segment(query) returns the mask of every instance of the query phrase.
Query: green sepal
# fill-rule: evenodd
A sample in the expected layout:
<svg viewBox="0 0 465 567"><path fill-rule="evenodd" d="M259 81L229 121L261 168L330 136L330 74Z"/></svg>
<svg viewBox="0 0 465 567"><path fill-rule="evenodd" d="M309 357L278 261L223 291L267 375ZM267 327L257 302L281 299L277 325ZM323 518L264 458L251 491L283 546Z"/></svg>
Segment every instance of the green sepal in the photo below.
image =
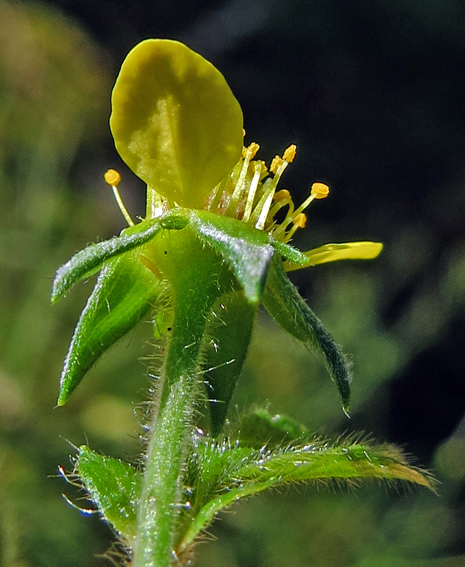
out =
<svg viewBox="0 0 465 567"><path fill-rule="evenodd" d="M211 431L213 436L217 436L221 431L225 421L230 401L240 375L250 342L257 306L248 302L242 290L220 297L214 306L206 332L209 338L204 358L203 365L205 373L204 381L209 402Z"/></svg>
<svg viewBox="0 0 465 567"><path fill-rule="evenodd" d="M340 348L320 321L302 298L295 287L290 281L284 270L281 259L277 257L273 260L262 301L265 307L269 313L284 330L306 345L323 355L329 374L336 384L342 400L343 409L347 415L350 408L350 397L351 371L349 363Z"/></svg>
<svg viewBox="0 0 465 567"><path fill-rule="evenodd" d="M141 492L142 474L133 466L121 460L101 455L91 450L84 445L79 448L76 470L81 482L88 493L90 499L96 506L101 515L124 539L126 543L131 544L136 535L137 525L137 510Z"/></svg>
<svg viewBox="0 0 465 567"><path fill-rule="evenodd" d="M157 235L163 228L170 229L182 229L189 223L183 209L177 209L155 219L149 219L124 230L121 235L99 243L90 245L75 255L65 264L58 269L53 284L51 300L53 304L77 283L82 280L89 277L98 271L107 260L145 244Z"/></svg>
<svg viewBox="0 0 465 567"><path fill-rule="evenodd" d="M191 211L191 226L201 240L213 248L219 255L225 259L239 284L242 288L248 301L258 305L264 290L270 263L274 253L267 234L233 218L221 216L207 211Z"/></svg>
<svg viewBox="0 0 465 567"><path fill-rule="evenodd" d="M65 361L60 381L60 391L57 406L63 406L89 369L105 351L143 319L154 304L161 290L161 283L153 273L143 265L137 251L131 251L110 260L104 266L77 324Z"/></svg>
<svg viewBox="0 0 465 567"><path fill-rule="evenodd" d="M276 240L270 236L270 242L278 254L289 263L293 265L297 265L299 267L305 267L311 264L308 258L304 253L290 245Z"/></svg>

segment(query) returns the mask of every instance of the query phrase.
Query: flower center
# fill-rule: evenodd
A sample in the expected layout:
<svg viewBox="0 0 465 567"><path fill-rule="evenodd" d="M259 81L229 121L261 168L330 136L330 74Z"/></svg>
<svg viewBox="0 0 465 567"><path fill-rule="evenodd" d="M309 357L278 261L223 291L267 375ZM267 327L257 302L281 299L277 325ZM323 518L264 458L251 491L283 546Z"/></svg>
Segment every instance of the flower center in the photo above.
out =
<svg viewBox="0 0 465 567"><path fill-rule="evenodd" d="M278 183L288 164L292 162L296 154L296 146L292 145L287 148L282 157L276 155L268 169L263 161L253 160L259 149L259 144L253 143L243 149L242 156L230 174L218 184L206 199L205 208L210 211L236 218L253 226L258 229L270 232L276 240L288 242L298 228L304 228L307 219L303 212L313 200L325 198L329 192L329 187L322 183L313 183L309 197L296 209L289 192L285 189L277 190ZM283 207L288 207L284 220L278 222L276 216Z"/></svg>
<svg viewBox="0 0 465 567"><path fill-rule="evenodd" d="M262 160L253 160L259 149L258 143L252 143L248 147L244 147L241 158L229 175L220 182L207 197L205 201L205 209L214 213L235 218L251 225L258 229L270 232L275 239L285 243L290 240L298 228L305 228L306 216L303 212L314 199L324 199L329 193L329 186L319 182L312 184L309 197L296 209L289 192L285 189L277 190L278 183L287 166L294 160L296 153L296 146L292 145L287 148L282 157L276 155L269 167ZM124 217L130 226L134 224L121 198L117 187L121 179L119 173L111 169L104 174L105 181L111 186L118 205ZM169 209L168 201L148 187L149 216L153 218L162 214ZM284 219L278 222L277 217L278 212L287 207Z"/></svg>

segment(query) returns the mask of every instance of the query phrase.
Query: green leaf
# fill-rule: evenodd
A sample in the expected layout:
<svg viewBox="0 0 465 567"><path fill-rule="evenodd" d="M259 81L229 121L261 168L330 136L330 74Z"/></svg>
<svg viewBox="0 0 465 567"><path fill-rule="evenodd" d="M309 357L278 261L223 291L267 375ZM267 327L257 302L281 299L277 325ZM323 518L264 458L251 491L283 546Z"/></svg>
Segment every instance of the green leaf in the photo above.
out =
<svg viewBox="0 0 465 567"><path fill-rule="evenodd" d="M274 251L269 242L268 234L233 218L221 216L207 211L193 211L191 215L192 221L191 225L201 240L213 248L219 255L225 259L243 290L248 301L254 304L258 304L263 293L270 264Z"/></svg>
<svg viewBox="0 0 465 567"><path fill-rule="evenodd" d="M98 454L84 445L79 448L79 453L77 461L77 472L83 485L102 516L126 541L130 546L136 534L137 524L137 512L141 491L142 476L135 467L123 461Z"/></svg>
<svg viewBox="0 0 465 567"><path fill-rule="evenodd" d="M99 270L106 261L116 256L129 251L146 243L156 236L163 228L172 229L182 229L189 223L182 210L178 209L161 217L144 221L132 227L125 229L120 236L89 246L72 257L68 262L58 269L53 283L52 296L52 303L54 303L78 282L89 277Z"/></svg>
<svg viewBox="0 0 465 567"><path fill-rule="evenodd" d="M157 277L143 265L137 251L131 251L109 260L101 272L91 295L81 315L75 330L64 365L60 381L59 406L63 406L89 369L106 350L144 318L149 310L154 304L161 290L161 284Z"/></svg>
<svg viewBox="0 0 465 567"><path fill-rule="evenodd" d="M248 302L243 292L239 291L220 297L213 308L206 334L209 338L203 365L205 373L205 381L207 397L209 401L212 435L216 436L221 432L227 413L230 401L240 375L250 342L257 306Z"/></svg>
<svg viewBox="0 0 465 567"><path fill-rule="evenodd" d="M259 448L265 445L269 447L286 444L299 440L301 441L310 435L308 429L289 416L281 414L271 414L267 408L257 407L244 416L243 416L240 422L239 432L241 443L254 448Z"/></svg>
<svg viewBox="0 0 465 567"><path fill-rule="evenodd" d="M409 465L401 453L393 447L389 445L374 447L363 441L359 443L349 440L332 444L325 440L316 440L303 446L292 446L277 450L270 451L260 455L260 458L247 464L238 472L241 482L249 480L260 483L267 483L271 481L273 485L315 480L349 480L376 478L377 479L406 481L432 488L434 484L428 474Z"/></svg>
<svg viewBox="0 0 465 567"><path fill-rule="evenodd" d="M240 158L243 140L243 120L241 108L222 75L214 66L198 54L176 41L155 39L143 41L133 48L124 61L112 94L112 110L110 125L118 152L129 167L151 187L170 201L184 207L202 209L207 195L229 172Z"/></svg>
<svg viewBox="0 0 465 567"><path fill-rule="evenodd" d="M375 479L391 481L405 481L434 490L435 482L429 474L421 470L410 466L402 454L396 449L390 446L373 446L363 441L359 442L349 439L331 443L325 440L315 438L303 445L288 444L284 447L270 449L265 446L260 450L245 448L231 440L227 440L222 443L215 443L207 439L203 442L210 445L202 449L198 447L196 454L198 460L197 469L198 477L197 486L202 486L205 474L209 490L203 492L196 502L197 508L203 500L203 506L195 514L179 547L180 554L186 550L194 540L213 520L217 513L240 499L263 491L270 488L305 482L326 482L346 483L352 485L363 479ZM207 501L209 495L214 497Z"/></svg>
<svg viewBox="0 0 465 567"><path fill-rule="evenodd" d="M273 260L262 301L266 309L282 328L307 346L312 348L323 355L329 374L336 384L340 393L344 411L348 413L350 406L350 393L351 373L349 364L339 347L320 321L302 298L295 287L288 278L284 270L281 259L277 257Z"/></svg>

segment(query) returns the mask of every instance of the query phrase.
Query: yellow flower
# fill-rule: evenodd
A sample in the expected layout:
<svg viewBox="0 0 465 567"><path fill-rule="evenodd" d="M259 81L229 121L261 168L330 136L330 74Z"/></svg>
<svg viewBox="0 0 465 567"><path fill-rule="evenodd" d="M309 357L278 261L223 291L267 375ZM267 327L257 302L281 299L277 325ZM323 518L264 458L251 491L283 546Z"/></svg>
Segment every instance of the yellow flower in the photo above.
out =
<svg viewBox="0 0 465 567"><path fill-rule="evenodd" d="M118 152L126 163L147 185L146 219L134 224L119 195L120 175L114 170L107 171L104 178L112 188L123 215L130 226L118 237L87 247L58 270L51 299L55 302L76 283L100 270L100 276L76 327L61 378L59 405L64 403L87 371L106 349L138 323L154 305L168 281L174 310L178 315L185 308L204 325L217 300L231 308L221 315L225 331L223 336L215 329L218 352L208 354L206 375L215 398L223 402L212 406L214 429L224 421L228 404L247 349L255 314L260 301L285 331L323 355L330 374L338 386L345 410L349 408L350 368L338 346L289 280L284 271L342 259L370 259L378 255L383 245L370 242L331 244L303 253L288 244L297 230L306 224L305 210L312 201L327 197L330 188L322 182L313 183L308 196L300 206L295 206L288 190L277 188L283 173L296 156L296 147L292 144L268 166L256 157L260 147L255 142L243 147L243 121L241 108L220 72L203 58L179 42L168 40L146 40L135 47L124 61L113 91L110 125ZM242 324L237 329L237 313Z"/></svg>
<svg viewBox="0 0 465 567"><path fill-rule="evenodd" d="M313 184L308 198L296 209L288 190L278 190L278 183L286 168L296 155L296 147L292 144L281 157L276 156L268 169L263 161L253 159L260 148L255 142L243 148L243 120L241 108L222 75L213 65L181 43L170 40L150 39L140 43L126 56L113 91L110 125L118 152L127 165L147 184L147 218L156 218L174 207L205 209L216 214L235 218L260 230L267 231L276 241L288 243L297 229L305 227L306 217L303 212L313 200L325 198L329 192L328 186L322 183ZM372 259L380 253L383 244L368 242L329 244L307 252L308 266L343 259ZM118 173L110 169L106 175L128 224L133 224L119 196L116 186L120 180ZM285 262L286 271L306 266ZM281 221L277 223L276 216L283 208L288 210Z"/></svg>

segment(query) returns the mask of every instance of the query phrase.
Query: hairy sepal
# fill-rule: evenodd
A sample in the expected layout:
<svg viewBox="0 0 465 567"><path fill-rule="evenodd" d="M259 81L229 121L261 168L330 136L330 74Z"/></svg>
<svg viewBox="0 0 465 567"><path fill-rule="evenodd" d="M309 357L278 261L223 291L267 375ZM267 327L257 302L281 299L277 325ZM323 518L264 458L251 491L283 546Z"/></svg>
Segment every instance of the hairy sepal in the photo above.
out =
<svg viewBox="0 0 465 567"><path fill-rule="evenodd" d="M162 289L161 281L141 263L138 251L131 251L109 260L103 268L77 324L65 361L61 376L58 406L64 405L87 372L106 350L122 337L147 315L148 311L153 307Z"/></svg>
<svg viewBox="0 0 465 567"><path fill-rule="evenodd" d="M218 255L224 258L233 274L244 291L246 297L249 302L258 305L261 299L264 290L270 263L274 253L267 234L233 218L220 216L206 211L193 211L191 217L191 225L200 240L214 249Z"/></svg>
<svg viewBox="0 0 465 567"><path fill-rule="evenodd" d="M287 445L296 441L302 441L312 436L307 428L289 416L282 414L273 414L265 407L252 407L249 412L243 415L238 426L238 436L243 444L258 449L264 446L270 447Z"/></svg>
<svg viewBox="0 0 465 567"><path fill-rule="evenodd" d="M221 433L226 417L229 405L243 366L251 339L252 330L257 310L257 306L247 300L244 293L240 290L221 296L214 305L206 332L208 337L202 366L205 372L204 379L210 412L210 422L212 435L216 436Z"/></svg>
<svg viewBox="0 0 465 567"><path fill-rule="evenodd" d="M120 236L89 246L79 252L66 263L58 269L53 284L51 300L53 304L76 284L99 271L107 260L141 246L153 239L163 228L176 229L182 229L187 225L188 221L183 209L177 209L158 218L146 220L123 231Z"/></svg>
<svg viewBox="0 0 465 567"><path fill-rule="evenodd" d="M350 407L350 396L351 372L350 365L340 348L320 321L302 298L295 287L290 281L284 270L281 259L277 255L273 260L262 301L265 307L269 313L283 329L304 344L322 355L330 375L337 385L341 398L344 411L348 414Z"/></svg>
<svg viewBox="0 0 465 567"><path fill-rule="evenodd" d="M270 243L279 255L290 264L297 266L297 268L305 267L310 265L309 260L305 253L304 253L290 245L276 240L270 235Z"/></svg>

